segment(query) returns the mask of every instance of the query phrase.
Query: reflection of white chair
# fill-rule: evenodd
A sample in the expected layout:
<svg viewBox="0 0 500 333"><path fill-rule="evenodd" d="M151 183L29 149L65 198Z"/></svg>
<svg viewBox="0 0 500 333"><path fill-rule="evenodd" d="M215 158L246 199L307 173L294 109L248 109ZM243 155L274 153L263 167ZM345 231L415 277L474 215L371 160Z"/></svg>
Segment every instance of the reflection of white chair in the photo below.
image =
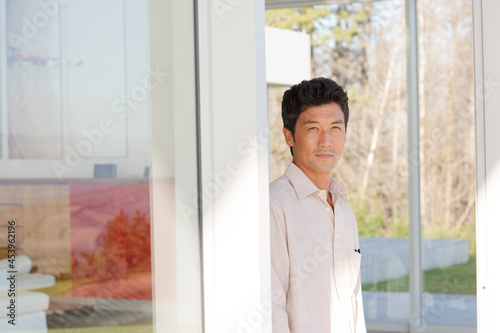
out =
<svg viewBox="0 0 500 333"><path fill-rule="evenodd" d="M16 271L15 278L16 283L15 292L15 297L9 297L10 282L8 278L13 273L8 273L10 270L8 259L0 260L0 310L0 328L0 332L20 332L47 333L47 326L45 310L49 308L49 296L44 293L28 291L32 290L50 287L55 285L55 278L51 275L34 273L30 274L32 264L30 258L24 255L15 258L15 263L14 271ZM7 316L8 307L11 303L11 299L15 299L15 325L11 325L8 321L12 319Z"/></svg>

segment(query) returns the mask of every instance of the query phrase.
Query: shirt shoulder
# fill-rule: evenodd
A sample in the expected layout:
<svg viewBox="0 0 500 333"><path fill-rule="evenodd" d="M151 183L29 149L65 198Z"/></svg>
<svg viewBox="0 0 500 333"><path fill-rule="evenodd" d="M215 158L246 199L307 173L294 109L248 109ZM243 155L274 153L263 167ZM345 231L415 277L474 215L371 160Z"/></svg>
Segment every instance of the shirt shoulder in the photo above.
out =
<svg viewBox="0 0 500 333"><path fill-rule="evenodd" d="M290 202L297 201L298 199L296 192L292 184L286 175L283 175L271 182L269 186L270 192L269 196L271 208L278 206L283 206Z"/></svg>

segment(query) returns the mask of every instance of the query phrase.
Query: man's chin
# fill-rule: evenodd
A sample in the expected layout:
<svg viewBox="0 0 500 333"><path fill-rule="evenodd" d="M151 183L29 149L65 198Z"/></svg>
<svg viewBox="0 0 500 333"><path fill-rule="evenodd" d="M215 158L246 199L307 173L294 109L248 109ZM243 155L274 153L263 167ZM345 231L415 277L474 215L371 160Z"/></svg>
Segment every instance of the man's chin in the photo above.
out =
<svg viewBox="0 0 500 333"><path fill-rule="evenodd" d="M315 170L316 172L323 173L327 173L331 174L332 173L335 166L335 164L333 164L328 165L316 165Z"/></svg>

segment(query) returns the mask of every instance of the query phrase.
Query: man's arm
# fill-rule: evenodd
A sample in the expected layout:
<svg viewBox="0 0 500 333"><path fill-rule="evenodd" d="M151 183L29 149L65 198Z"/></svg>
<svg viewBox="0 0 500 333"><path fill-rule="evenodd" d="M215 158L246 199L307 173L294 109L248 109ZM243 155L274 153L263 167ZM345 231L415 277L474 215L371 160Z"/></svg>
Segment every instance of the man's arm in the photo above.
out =
<svg viewBox="0 0 500 333"><path fill-rule="evenodd" d="M286 227L285 219L283 209L279 203L275 202L271 198L270 215L271 250L272 276L272 315L273 333L289 333L288 315L286 309L286 300L289 284L289 262Z"/></svg>

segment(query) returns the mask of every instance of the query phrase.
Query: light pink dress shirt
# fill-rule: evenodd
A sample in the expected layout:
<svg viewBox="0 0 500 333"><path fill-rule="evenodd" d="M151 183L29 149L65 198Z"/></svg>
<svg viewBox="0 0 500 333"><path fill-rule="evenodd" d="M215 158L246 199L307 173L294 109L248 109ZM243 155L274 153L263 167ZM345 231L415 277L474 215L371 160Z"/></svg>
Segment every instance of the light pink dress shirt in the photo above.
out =
<svg viewBox="0 0 500 333"><path fill-rule="evenodd" d="M325 190L319 190L312 182L294 163L290 163L284 175L273 181L270 185L271 249L272 273L273 333L353 333L366 332L362 300L360 270L361 254L356 251L359 247L359 241L355 215L347 202L347 192L333 177L329 189L332 196L334 207L334 213L328 203Z"/></svg>

